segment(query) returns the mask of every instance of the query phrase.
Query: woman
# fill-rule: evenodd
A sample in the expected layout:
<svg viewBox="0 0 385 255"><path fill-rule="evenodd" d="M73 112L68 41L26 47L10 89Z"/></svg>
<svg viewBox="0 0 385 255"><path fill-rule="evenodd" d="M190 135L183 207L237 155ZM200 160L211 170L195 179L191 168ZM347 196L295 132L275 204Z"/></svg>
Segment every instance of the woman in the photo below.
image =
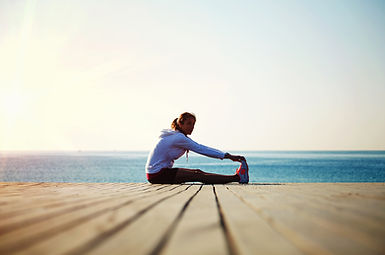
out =
<svg viewBox="0 0 385 255"><path fill-rule="evenodd" d="M225 153L219 150L202 145L197 143L187 136L193 131L196 120L195 115L185 112L172 122L171 129L167 129L163 130L155 147L150 153L146 165L146 172L148 181L154 184L171 184L189 182L200 182L208 184L220 184L232 182L248 183L249 179L248 172L248 167L245 158L242 156ZM241 166L239 167L234 175L223 175L204 172L198 169L173 168L174 161L182 156L185 152L190 150L209 157L221 159L227 158L235 161L242 162Z"/></svg>

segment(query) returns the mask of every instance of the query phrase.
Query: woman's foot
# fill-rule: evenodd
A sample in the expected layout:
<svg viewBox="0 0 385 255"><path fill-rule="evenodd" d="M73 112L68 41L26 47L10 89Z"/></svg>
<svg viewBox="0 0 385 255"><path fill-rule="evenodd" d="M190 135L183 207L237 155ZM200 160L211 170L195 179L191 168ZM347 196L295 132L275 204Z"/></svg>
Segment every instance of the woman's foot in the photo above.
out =
<svg viewBox="0 0 385 255"><path fill-rule="evenodd" d="M239 183L241 183L245 184L249 182L248 167L248 166L245 160L242 160L241 162L241 166L237 169L236 173L239 177L240 178Z"/></svg>

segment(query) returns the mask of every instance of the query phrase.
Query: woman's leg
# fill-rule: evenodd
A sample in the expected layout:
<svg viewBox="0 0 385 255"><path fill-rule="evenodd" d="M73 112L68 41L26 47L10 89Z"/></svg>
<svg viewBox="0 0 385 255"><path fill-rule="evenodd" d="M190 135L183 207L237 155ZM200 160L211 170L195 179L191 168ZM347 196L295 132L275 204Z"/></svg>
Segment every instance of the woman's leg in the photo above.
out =
<svg viewBox="0 0 385 255"><path fill-rule="evenodd" d="M239 176L235 174L236 175L224 175L209 173L204 172L199 169L194 169L178 168L178 170L175 177L175 182L177 183L192 182L201 182L207 184L223 184L233 182L239 182Z"/></svg>

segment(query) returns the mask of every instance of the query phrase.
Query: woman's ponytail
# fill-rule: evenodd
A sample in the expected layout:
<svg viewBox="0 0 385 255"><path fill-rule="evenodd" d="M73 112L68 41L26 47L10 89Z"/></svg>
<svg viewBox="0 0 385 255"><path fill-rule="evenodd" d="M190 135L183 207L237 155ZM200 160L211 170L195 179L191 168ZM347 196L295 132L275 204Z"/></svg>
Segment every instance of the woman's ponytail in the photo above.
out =
<svg viewBox="0 0 385 255"><path fill-rule="evenodd" d="M171 124L171 128L174 130L178 130L179 129L178 124L178 118L175 118Z"/></svg>

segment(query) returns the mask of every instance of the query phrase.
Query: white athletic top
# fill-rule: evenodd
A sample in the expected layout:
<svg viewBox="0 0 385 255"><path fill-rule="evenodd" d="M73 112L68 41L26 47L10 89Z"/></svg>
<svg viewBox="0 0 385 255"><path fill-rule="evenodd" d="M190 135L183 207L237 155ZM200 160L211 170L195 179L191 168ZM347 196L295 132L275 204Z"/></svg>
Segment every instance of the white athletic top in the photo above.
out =
<svg viewBox="0 0 385 255"><path fill-rule="evenodd" d="M209 157L223 159L225 155L225 153L219 150L202 145L197 143L190 138L184 135L182 132L169 129L163 129L158 141L155 147L149 154L146 165L146 173L152 174L159 172L163 168L171 168L173 165L175 160L179 158L188 150L194 151L195 152Z"/></svg>

